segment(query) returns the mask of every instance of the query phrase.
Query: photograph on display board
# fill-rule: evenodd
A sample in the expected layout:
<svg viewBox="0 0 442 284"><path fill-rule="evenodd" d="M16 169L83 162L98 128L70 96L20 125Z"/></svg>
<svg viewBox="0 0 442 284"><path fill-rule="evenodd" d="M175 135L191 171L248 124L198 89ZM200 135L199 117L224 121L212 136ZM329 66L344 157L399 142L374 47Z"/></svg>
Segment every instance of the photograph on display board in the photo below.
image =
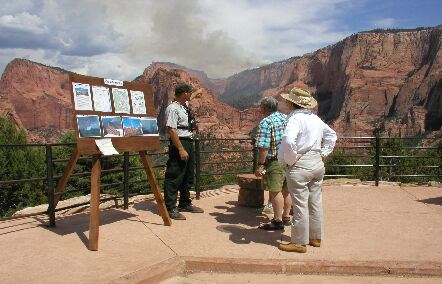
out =
<svg viewBox="0 0 442 284"><path fill-rule="evenodd" d="M101 137L100 124L99 117L96 115L77 115L77 123L78 127L79 137L83 138L88 137Z"/></svg>
<svg viewBox="0 0 442 284"><path fill-rule="evenodd" d="M73 86L73 90L75 109L78 110L93 110L91 97L90 88L89 84L77 83L73 82L72 84Z"/></svg>
<svg viewBox="0 0 442 284"><path fill-rule="evenodd" d="M146 114L146 109L144 93L140 91L134 91L132 90L130 91L132 104L133 113L136 114Z"/></svg>
<svg viewBox="0 0 442 284"><path fill-rule="evenodd" d="M140 118L136 117L124 117L122 118L123 126L123 135L126 136L139 136L143 134Z"/></svg>
<svg viewBox="0 0 442 284"><path fill-rule="evenodd" d="M159 134L158 130L157 119L155 118L148 118L142 117L144 118L140 118L141 123L142 127L142 131L144 136L158 136Z"/></svg>
<svg viewBox="0 0 442 284"><path fill-rule="evenodd" d="M114 88L112 88L112 93L114 105L115 113L125 113L130 114L130 108L128 92L126 89Z"/></svg>
<svg viewBox="0 0 442 284"><path fill-rule="evenodd" d="M108 112L112 112L111 100L110 97L109 88L101 86L96 86L92 85L92 90L94 106L95 111Z"/></svg>
<svg viewBox="0 0 442 284"><path fill-rule="evenodd" d="M123 135L123 131L121 117L117 116L102 116L101 118L102 132L104 137L122 137Z"/></svg>

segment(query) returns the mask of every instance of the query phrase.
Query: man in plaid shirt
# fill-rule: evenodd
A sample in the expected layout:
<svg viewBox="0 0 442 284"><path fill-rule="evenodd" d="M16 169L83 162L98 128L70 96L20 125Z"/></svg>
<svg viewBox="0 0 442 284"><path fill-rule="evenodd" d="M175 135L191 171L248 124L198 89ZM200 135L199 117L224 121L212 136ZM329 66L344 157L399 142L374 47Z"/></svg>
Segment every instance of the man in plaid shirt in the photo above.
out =
<svg viewBox="0 0 442 284"><path fill-rule="evenodd" d="M278 103L276 99L272 97L264 97L260 103L260 108L264 118L259 122L256 138L256 146L259 150L258 163L258 167L254 174L258 177L262 177L262 182L263 188L269 192L269 198L272 204L274 213L274 218L268 223L260 225L259 228L265 230L283 230L285 225L290 225L290 220L291 198L288 193L285 178L286 173L284 165L280 164L277 159L278 148L281 142L284 130L287 124L287 116L277 111L278 107Z"/></svg>

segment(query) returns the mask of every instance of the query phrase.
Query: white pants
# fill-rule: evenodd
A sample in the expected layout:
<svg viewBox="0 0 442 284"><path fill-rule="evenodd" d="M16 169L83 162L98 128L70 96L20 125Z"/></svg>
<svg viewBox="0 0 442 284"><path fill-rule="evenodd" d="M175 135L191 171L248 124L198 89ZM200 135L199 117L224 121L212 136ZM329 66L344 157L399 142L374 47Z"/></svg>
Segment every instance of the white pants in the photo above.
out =
<svg viewBox="0 0 442 284"><path fill-rule="evenodd" d="M302 156L294 165L288 167L287 172L287 180L288 190L292 198L293 216L291 231L291 242L296 244L303 245L308 244L310 239L322 239L323 227L322 189L322 183L325 171L323 162L319 152L310 151Z"/></svg>

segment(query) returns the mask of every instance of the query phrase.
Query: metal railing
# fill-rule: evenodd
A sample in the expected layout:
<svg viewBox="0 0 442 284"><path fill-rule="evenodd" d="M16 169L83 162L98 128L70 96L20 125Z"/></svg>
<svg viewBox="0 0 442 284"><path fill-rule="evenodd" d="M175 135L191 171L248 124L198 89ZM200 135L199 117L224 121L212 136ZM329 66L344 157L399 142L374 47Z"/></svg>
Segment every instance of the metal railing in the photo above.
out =
<svg viewBox="0 0 442 284"><path fill-rule="evenodd" d="M373 137L343 137L338 140L334 153L326 160L326 178L355 178L374 181L378 187L380 181L406 181L417 180L418 182L441 181L442 142L435 146L434 139L402 138L384 138L377 134ZM75 144L58 143L56 144L34 144L0 145L0 155L8 156L7 151L23 151L23 155L27 153L24 149L34 148L45 166L35 166L40 169L40 176L25 176L30 173L38 173L38 171L28 170L12 177L6 169L0 169L0 205L9 204L10 208L2 208L0 216L10 215L13 210L48 202L48 209L44 213L49 215L51 224L55 224L55 212L73 207L53 208L55 196L54 190L69 159L69 154ZM195 182L194 187L198 199L201 191L222 186L236 183L236 175L254 172L257 166L258 151L254 146L254 139L213 139L195 139ZM123 198L123 205L127 210L130 196L150 193L150 187L137 153L124 153L114 156L102 157L101 193L109 193L113 196L102 201L118 198ZM77 169L71 176L62 197L66 198L87 194L89 190L91 157L81 157L77 163ZM149 153L157 180L163 180L167 154L167 140L161 140L161 150ZM21 201L17 196L21 189L24 195L38 194L38 200L26 203L25 195ZM7 203L11 195L18 200ZM434 146L422 146L426 140Z"/></svg>

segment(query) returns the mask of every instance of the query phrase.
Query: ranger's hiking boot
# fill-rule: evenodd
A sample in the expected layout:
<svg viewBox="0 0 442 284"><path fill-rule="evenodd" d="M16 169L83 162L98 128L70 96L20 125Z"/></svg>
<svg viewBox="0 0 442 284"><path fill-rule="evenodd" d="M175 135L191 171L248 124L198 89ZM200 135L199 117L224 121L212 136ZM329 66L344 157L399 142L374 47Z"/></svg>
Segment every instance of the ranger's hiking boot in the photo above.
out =
<svg viewBox="0 0 442 284"><path fill-rule="evenodd" d="M309 245L313 247L320 247L321 245L321 239L310 239L309 241Z"/></svg>
<svg viewBox="0 0 442 284"><path fill-rule="evenodd" d="M183 212L200 213L204 213L204 210L202 208L195 206L191 204L192 205L189 205L185 207L181 208L182 207L178 207L178 211Z"/></svg>
<svg viewBox="0 0 442 284"><path fill-rule="evenodd" d="M168 211L170 218L176 220L186 220L186 217L182 214L176 209L171 210L173 211Z"/></svg>

